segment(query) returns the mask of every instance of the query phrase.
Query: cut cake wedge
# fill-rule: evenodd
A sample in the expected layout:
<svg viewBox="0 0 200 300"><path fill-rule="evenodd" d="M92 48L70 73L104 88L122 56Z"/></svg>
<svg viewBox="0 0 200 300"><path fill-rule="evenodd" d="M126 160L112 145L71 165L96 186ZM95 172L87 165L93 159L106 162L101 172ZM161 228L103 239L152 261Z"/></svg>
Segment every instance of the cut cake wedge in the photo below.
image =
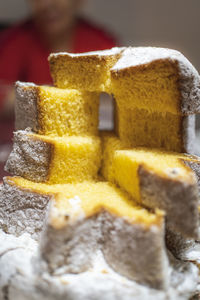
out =
<svg viewBox="0 0 200 300"><path fill-rule="evenodd" d="M198 182L197 177L194 171L200 170L200 160L195 156L162 151L153 149L139 148L130 149L126 150L122 150L124 146L116 137L107 135L103 139L104 148L102 174L106 179L116 183L127 192L138 202L150 208L158 208L163 209L166 213L167 223L168 227L182 234L187 237L192 237L194 238L198 236L199 217L198 216ZM104 154L108 152L111 154L108 157Z"/></svg>
<svg viewBox="0 0 200 300"><path fill-rule="evenodd" d="M135 204L126 194L112 184L103 182L87 182L74 184L58 185L50 185L38 183L34 183L18 177L4 179L3 193L0 194L1 207L0 212L2 217L1 228L10 233L17 224L21 225L21 232L25 231L24 227L28 221L27 231L33 233L35 229L38 229L35 223L35 215L30 213L27 219L29 208L21 206L21 202L20 198L25 199L24 206L28 197L31 201L34 194L36 199L40 199L53 196L54 198L50 205L41 208L46 217L40 219L41 224L43 221L43 229L40 245L41 260L51 274L62 274L63 272L74 273L79 273L88 270L92 265L92 261L99 249L103 251L106 261L114 270L131 279L158 289L166 288L168 284L168 264L165 251L164 236L164 224L163 213L157 210L155 213L151 213ZM37 211L36 201L33 201L32 205ZM7 221L12 219L12 224Z"/></svg>
<svg viewBox="0 0 200 300"><path fill-rule="evenodd" d="M110 92L110 70L112 66L116 63L125 48L118 48L116 47L108 50L96 51L78 54L67 53L67 52L52 54L49 57L49 61L51 74L55 85L60 88L65 88L89 91L96 92Z"/></svg>
<svg viewBox="0 0 200 300"><path fill-rule="evenodd" d="M91 136L85 137L87 136L54 137L38 135L27 131L18 131L14 133L14 142L13 149L7 161L5 169L13 175L21 176L27 179L38 182L59 183L68 183L93 179L97 178L98 172L101 162L101 142L99 137Z"/></svg>
<svg viewBox="0 0 200 300"><path fill-rule="evenodd" d="M42 135L61 136L84 135L98 135L98 123L99 97L98 93L81 92L77 90L59 89L54 87L44 86L40 86L30 83L17 82L16 85L15 120L15 124L16 130L24 130L28 128L34 132Z"/></svg>

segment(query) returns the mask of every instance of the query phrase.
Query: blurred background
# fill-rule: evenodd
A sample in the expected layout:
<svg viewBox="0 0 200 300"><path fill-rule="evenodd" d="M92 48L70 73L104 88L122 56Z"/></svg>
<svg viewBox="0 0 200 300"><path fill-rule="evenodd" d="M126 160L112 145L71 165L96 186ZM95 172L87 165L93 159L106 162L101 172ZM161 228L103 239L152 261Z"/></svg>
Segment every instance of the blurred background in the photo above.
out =
<svg viewBox="0 0 200 300"><path fill-rule="evenodd" d="M152 0L148 1L144 0L83 0L83 4L78 10L78 14L82 16L96 28L104 33L107 38L104 44L105 48L107 43L112 46L118 45L133 46L158 46L172 48L180 50L194 65L200 72L200 47L199 36L200 20L199 16L200 8L200 0L172 0L164 1ZM12 26L17 23L30 18L31 13L30 2L48 2L53 0L7 0L0 2L0 35L4 32L5 28ZM5 114L0 116L1 121L0 134L0 164L1 166L0 177L2 173L2 166L9 152L11 136L6 130L8 122L13 125L13 114L9 115L9 119ZM112 113L111 108L104 105L103 99L100 113L103 121L100 122L100 126L110 127L108 119ZM6 98L9 85L0 78L0 98ZM0 59L0 73L6 70L7 66L12 69L12 61L2 67ZM11 47L10 51L15 52L15 49ZM10 126L10 133L14 129ZM2 45L0 38L0 51ZM56 48L61 49L60 45Z"/></svg>
<svg viewBox="0 0 200 300"><path fill-rule="evenodd" d="M200 69L200 62L199 55L200 49L199 36L200 20L199 16L200 8L200 0L194 0L190 1L186 0L172 0L164 1L152 0L148 1L144 0L85 0L85 6L81 9L81 14L115 34L119 38L122 45L146 45L153 45L158 46L171 47L181 51L189 58L198 70ZM0 24L11 24L29 16L30 10L26 0L8 0L0 2Z"/></svg>

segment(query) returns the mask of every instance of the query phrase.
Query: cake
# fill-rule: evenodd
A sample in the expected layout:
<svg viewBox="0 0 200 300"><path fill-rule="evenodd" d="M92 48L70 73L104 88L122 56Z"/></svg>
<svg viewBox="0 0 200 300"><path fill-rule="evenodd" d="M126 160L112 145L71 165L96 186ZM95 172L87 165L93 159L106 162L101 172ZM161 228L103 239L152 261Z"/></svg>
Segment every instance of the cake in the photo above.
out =
<svg viewBox="0 0 200 300"><path fill-rule="evenodd" d="M59 89L54 87L42 86L38 86L32 83L17 82L16 84L15 121L15 126L16 130L22 130L29 128L34 132L42 135L61 136L84 135L98 135L98 120L99 98L97 93L82 92L77 90Z"/></svg>
<svg viewBox="0 0 200 300"><path fill-rule="evenodd" d="M63 273L78 273L86 271L91 267L93 257L98 249L102 249L107 262L118 272L131 279L159 289L164 288L168 282L166 277L167 259L164 246L164 224L163 213L159 211L152 213L134 203L126 194L111 184L104 182L90 182L56 185L50 185L39 183L34 183L18 177L11 178L7 177L4 181L0 197L4 199L4 207L0 207L0 215L3 222L5 231L11 233L17 228L14 235L19 235L26 231L33 234L37 238L38 231L43 231L41 242L41 259L45 261L49 272L54 274L61 268ZM142 251L143 253L139 261L138 257ZM53 202L49 205L51 198L53 198ZM150 243L152 247L145 247Z"/></svg>
<svg viewBox="0 0 200 300"><path fill-rule="evenodd" d="M128 193L139 203L150 208L158 207L166 212L167 222L167 226L188 237L198 237L199 220L198 203L199 196L198 185L198 180L196 175L191 168L192 164L194 170L200 170L200 160L195 156L163 151L155 149L139 148L122 150L124 145L114 134L104 134L103 139L104 149L102 171L103 176L108 180L117 184Z"/></svg>
<svg viewBox="0 0 200 300"><path fill-rule="evenodd" d="M199 74L183 55L173 50L158 48L133 48L114 48L109 50L79 54L61 53L50 55L49 61L52 76L56 87L38 86L32 83L16 82L16 129L13 148L5 167L15 177L5 177L0 189L0 228L4 233L0 235L5 241L9 240L8 235L19 239L27 234L37 242L38 249L32 260L32 272L33 280L28 285L38 295L37 299L80 299L81 295L89 294L82 291L77 298L77 290L81 287L85 292L90 282L94 282L90 296L81 299L99 299L99 290L104 291L106 287L105 299L119 300L124 290L124 300L135 299L147 299L153 288L156 299L188 299L196 290L198 278L198 270L196 266L180 261L174 267L174 259L166 245L176 254L169 242L171 232L176 236L182 236L184 240L198 239L199 220L198 209L200 167L200 158L183 152L193 153L193 146L195 113L200 112ZM114 96L115 102L114 133L98 131L99 97L102 91ZM4 298L8 296L7 290L14 284L16 276L0 281L0 288ZM120 292L114 295L109 282L116 282ZM88 278L83 289L80 278ZM140 287L133 297L134 287L137 283ZM20 282L19 289L20 298L23 290ZM142 298L144 285L148 291ZM21 272L11 270L12 274ZM101 277L97 265L101 268ZM175 242L178 250L180 244ZM2 266L0 254L0 271ZM107 272L109 280L105 280Z"/></svg>
<svg viewBox="0 0 200 300"><path fill-rule="evenodd" d="M51 73L55 86L64 89L71 89L84 90L92 92L108 92L110 89L110 70L120 57L122 52L125 48L114 48L107 50L90 52L81 54L61 53L51 54L49 58L50 68Z"/></svg>
<svg viewBox="0 0 200 300"><path fill-rule="evenodd" d="M7 161L5 169L13 175L17 175L38 182L59 183L63 183L96 179L101 162L101 145L100 138L95 136L78 136L58 137L44 136L25 131L19 130L14 135L14 142L13 149Z"/></svg>
<svg viewBox="0 0 200 300"><path fill-rule="evenodd" d="M170 113L150 112L147 110L135 108L133 109L119 108L117 109L118 119L118 123L116 133L124 142L131 147L139 147L162 148L166 150L171 151L186 153L193 153L194 140L195 136L195 120L194 115L184 116L172 114Z"/></svg>
<svg viewBox="0 0 200 300"><path fill-rule="evenodd" d="M113 88L112 88L117 97L119 105L128 108L137 107L142 109L146 109L152 112L155 111L166 113L181 114L186 115L195 113L199 113L200 109L199 102L199 75L197 71L187 59L178 51L169 49L152 47L139 47L131 48L132 47L125 49L120 58L111 70L111 79Z"/></svg>
<svg viewBox="0 0 200 300"><path fill-rule="evenodd" d="M199 74L191 64L182 54L177 51L169 49L146 47L131 48L120 48L116 54L116 48L113 49L113 55L116 55L115 62L110 68L109 52L94 52L77 55L66 53L54 54L50 55L50 66L53 79L56 86L62 88L72 88L96 92L100 92L105 91L113 96L116 101L116 111L118 123L115 124L117 134L128 144L133 147L139 146L163 148L170 151L193 153L194 131L195 127L193 114L200 112L200 102L199 104L200 91L199 87L200 79ZM108 58L104 61L105 69L107 60L107 71L101 73L103 78L99 82L95 75L93 79L88 79L89 68L98 70L100 62L104 56ZM90 65L83 62L90 60Z"/></svg>
<svg viewBox="0 0 200 300"><path fill-rule="evenodd" d="M39 239L47 216L47 207L49 206L50 202L49 202L52 196L47 193L36 193L32 190L23 189L18 186L13 179L8 177L4 177L3 182L0 189L0 228L6 233L14 235L18 237L24 233L27 233L31 235L31 237L37 240Z"/></svg>

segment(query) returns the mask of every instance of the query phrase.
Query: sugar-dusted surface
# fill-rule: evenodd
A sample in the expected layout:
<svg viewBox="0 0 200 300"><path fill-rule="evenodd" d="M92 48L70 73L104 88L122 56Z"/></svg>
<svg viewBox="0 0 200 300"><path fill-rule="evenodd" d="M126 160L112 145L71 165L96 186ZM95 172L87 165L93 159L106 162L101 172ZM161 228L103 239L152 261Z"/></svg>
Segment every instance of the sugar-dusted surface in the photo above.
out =
<svg viewBox="0 0 200 300"><path fill-rule="evenodd" d="M121 52L126 48L124 47L116 47L109 49L105 50L95 51L81 53L77 53L61 52L50 54L49 58L51 58L61 56L79 57L82 56L107 56L119 54Z"/></svg>
<svg viewBox="0 0 200 300"><path fill-rule="evenodd" d="M121 57L113 67L112 66L111 72L120 72L120 70L142 66L147 66L153 62L160 61L170 61L171 63L175 63L178 67L178 82L179 88L181 95L181 113L186 114L198 113L200 110L200 77L197 71L184 55L179 52L175 50L165 48L151 47L129 47L122 53Z"/></svg>
<svg viewBox="0 0 200 300"><path fill-rule="evenodd" d="M37 265L37 243L27 234L22 235L21 237L17 238L12 235L8 235L0 231L0 299L19 300L51 300L55 299L62 300L66 299L74 300L102 300L102 294L104 300L117 300L121 299L126 300L155 300L153 299L162 300L184 300L188 299L196 288L198 280L198 270L193 264L181 262L176 260L170 255L170 259L172 264L171 273L171 288L166 292L157 291L135 283L116 273L106 264L101 252L99 252L93 262L93 267L88 271L81 274L68 274L51 276L49 273L37 274L34 266Z"/></svg>

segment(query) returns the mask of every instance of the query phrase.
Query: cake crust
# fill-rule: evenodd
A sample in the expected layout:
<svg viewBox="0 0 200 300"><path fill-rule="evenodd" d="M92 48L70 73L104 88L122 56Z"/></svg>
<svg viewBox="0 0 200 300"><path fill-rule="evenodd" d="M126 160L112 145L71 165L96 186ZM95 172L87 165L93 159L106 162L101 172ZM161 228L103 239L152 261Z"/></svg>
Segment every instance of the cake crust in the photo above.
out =
<svg viewBox="0 0 200 300"><path fill-rule="evenodd" d="M45 262L43 271L45 270L52 274L58 273L62 274L67 273L72 273L76 274L87 271L92 265L93 258L99 248L99 242L101 239L101 224L98 219L98 215L93 215L93 216L86 218L81 219L71 224L66 221L66 226L59 228L55 227L55 225L51 225L50 216L49 217L46 228L42 235L41 240L40 249L41 261Z"/></svg>
<svg viewBox="0 0 200 300"><path fill-rule="evenodd" d="M0 230L0 240L3 241L0 245L0 275L1 279L0 286L0 299L6 299L9 295L9 300L64 300L68 299L75 300L86 300L91 299L102 300L102 294L104 300L115 300L119 299L128 300L142 300L146 299L151 300L188 300L194 294L198 281L198 272L197 268L194 264L174 259L172 255L170 255L171 270L170 275L170 284L169 289L164 291L152 289L146 286L137 283L128 279L113 271L106 263L102 254L98 252L98 256L95 259L92 269L86 272L74 275L68 274L54 276L45 272L39 274L35 267L38 261L38 243L32 240L30 236L25 234L20 237L16 237L12 235L5 234Z"/></svg>
<svg viewBox="0 0 200 300"><path fill-rule="evenodd" d="M51 54L49 58L51 72L55 85L62 88L68 87L68 82L66 81L67 86L65 86L65 80L61 78L64 76L64 71L71 62L83 63L93 59L95 64L105 58L111 56L115 57L116 62L110 69L111 83L113 78L118 78L129 72L131 76L138 70L145 70L160 62L164 64L168 63L175 68L174 76L177 76L177 87L180 95L179 108L179 113L183 115L195 114L200 112L200 77L197 71L191 63L179 52L175 50L165 48L147 47L130 47L126 48L114 48L109 50L77 54L64 53ZM97 86L94 84L89 87L89 91L96 91ZM113 93L112 88L112 82L111 87L107 89ZM73 88L78 88L75 82ZM105 90L97 90L101 92ZM79 73L81 77L83 74ZM105 82L101 84L104 86Z"/></svg>
<svg viewBox="0 0 200 300"><path fill-rule="evenodd" d="M199 219L198 212L198 191L197 186L191 183L187 183L179 182L173 179L161 177L154 173L148 171L145 167L141 165L138 170L140 181L140 186L141 200L143 204L148 207L153 208L157 207L164 210L166 212L167 228L170 228L175 231L181 233L186 237L197 238L198 236Z"/></svg>
<svg viewBox="0 0 200 300"><path fill-rule="evenodd" d="M37 240L40 236L42 230L47 216L48 208L50 200L53 196L49 194L39 193L35 191L31 190L23 189L18 186L8 177L4 177L3 182L0 188L0 227L4 232L18 236L24 233L29 233L33 238Z"/></svg>

